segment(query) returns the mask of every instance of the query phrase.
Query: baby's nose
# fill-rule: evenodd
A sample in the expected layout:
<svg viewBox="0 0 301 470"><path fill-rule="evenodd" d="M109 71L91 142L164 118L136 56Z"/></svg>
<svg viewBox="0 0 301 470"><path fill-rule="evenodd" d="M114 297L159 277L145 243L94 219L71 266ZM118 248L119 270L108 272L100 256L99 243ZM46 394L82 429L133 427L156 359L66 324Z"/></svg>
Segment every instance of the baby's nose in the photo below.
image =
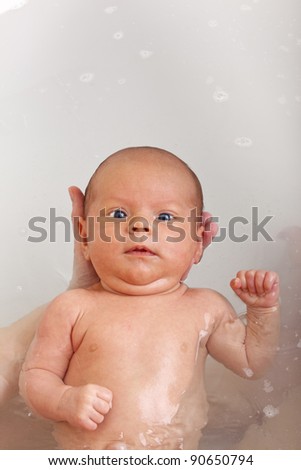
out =
<svg viewBox="0 0 301 470"><path fill-rule="evenodd" d="M134 217L130 220L129 225L129 231L132 232L150 232L150 225L148 221L145 217Z"/></svg>

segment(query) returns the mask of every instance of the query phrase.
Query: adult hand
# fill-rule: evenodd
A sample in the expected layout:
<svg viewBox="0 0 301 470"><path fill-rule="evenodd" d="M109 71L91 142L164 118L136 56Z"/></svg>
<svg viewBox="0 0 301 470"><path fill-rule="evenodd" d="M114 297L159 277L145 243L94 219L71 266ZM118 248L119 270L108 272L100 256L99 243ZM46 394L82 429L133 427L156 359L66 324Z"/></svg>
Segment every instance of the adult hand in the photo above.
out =
<svg viewBox="0 0 301 470"><path fill-rule="evenodd" d="M79 234L79 219L84 216L84 196L81 190L77 186L73 186L68 189L72 204L72 217L74 236L74 250L73 269L72 278L69 285L69 289L82 288L88 287L100 281L90 261L87 261L83 255Z"/></svg>

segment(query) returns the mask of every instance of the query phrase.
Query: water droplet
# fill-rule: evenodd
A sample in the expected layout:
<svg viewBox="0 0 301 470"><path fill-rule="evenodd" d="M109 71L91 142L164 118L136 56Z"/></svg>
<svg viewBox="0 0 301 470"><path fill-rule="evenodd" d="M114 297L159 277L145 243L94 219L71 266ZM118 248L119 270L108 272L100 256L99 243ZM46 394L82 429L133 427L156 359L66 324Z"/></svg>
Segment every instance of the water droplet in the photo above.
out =
<svg viewBox="0 0 301 470"><path fill-rule="evenodd" d="M19 285L16 287L17 292L21 293L22 291L23 293L23 286Z"/></svg>
<svg viewBox="0 0 301 470"><path fill-rule="evenodd" d="M146 59L150 58L153 54L153 51L147 50L141 50L140 53L139 53L142 58L142 59Z"/></svg>
<svg viewBox="0 0 301 470"><path fill-rule="evenodd" d="M118 80L118 84L120 85L124 85L126 83L126 79L125 78L121 78Z"/></svg>
<svg viewBox="0 0 301 470"><path fill-rule="evenodd" d="M119 32L114 33L113 37L115 40L119 40L123 38L124 37L124 33L121 31L117 31Z"/></svg>
<svg viewBox="0 0 301 470"><path fill-rule="evenodd" d="M229 94L225 91L220 88L217 88L214 93L213 96L214 101L218 103L222 103L228 101L229 99Z"/></svg>
<svg viewBox="0 0 301 470"><path fill-rule="evenodd" d="M240 9L243 11L251 11L252 9L252 7L250 5L244 4L242 5L241 5Z"/></svg>
<svg viewBox="0 0 301 470"><path fill-rule="evenodd" d="M301 348L301 338L297 344L297 348Z"/></svg>
<svg viewBox="0 0 301 470"><path fill-rule="evenodd" d="M210 84L214 83L214 78L212 76L208 76L206 79L206 84L208 85L212 85Z"/></svg>
<svg viewBox="0 0 301 470"><path fill-rule="evenodd" d="M0 2L0 14L3 14L9 11L14 10L20 9L28 3L28 0L8 0Z"/></svg>
<svg viewBox="0 0 301 470"><path fill-rule="evenodd" d="M19 231L20 236L24 237L25 236L27 235L28 231L26 228L21 228Z"/></svg>
<svg viewBox="0 0 301 470"><path fill-rule="evenodd" d="M28 0L17 0L19 1L14 1L12 2L12 6L9 8L12 10L16 10L21 8L27 4L28 2Z"/></svg>
<svg viewBox="0 0 301 470"><path fill-rule="evenodd" d="M272 405L268 405L263 408L263 412L267 418L272 418L279 414L279 410Z"/></svg>
<svg viewBox="0 0 301 470"><path fill-rule="evenodd" d="M249 378L253 376L254 375L254 371L253 373L252 369L248 368L243 368L243 372L245 373L246 377L250 377Z"/></svg>
<svg viewBox="0 0 301 470"><path fill-rule="evenodd" d="M281 50L283 52L288 53L289 52L289 48L283 45L281 45L280 47L279 45L279 50Z"/></svg>
<svg viewBox="0 0 301 470"><path fill-rule="evenodd" d="M277 101L278 101L279 104L283 105L287 104L287 99L285 95L283 95L279 97Z"/></svg>
<svg viewBox="0 0 301 470"><path fill-rule="evenodd" d="M110 14L112 14L117 11L118 7L116 6L111 6L109 7L108 7L104 9L105 13Z"/></svg>
<svg viewBox="0 0 301 470"><path fill-rule="evenodd" d="M213 19L209 21L208 20L208 25L210 28L214 28L218 26L218 21L214 19Z"/></svg>
<svg viewBox="0 0 301 470"><path fill-rule="evenodd" d="M84 83L88 83L92 81L93 81L94 77L94 74L92 73L85 73L80 76L80 81Z"/></svg>
<svg viewBox="0 0 301 470"><path fill-rule="evenodd" d="M271 393L274 389L270 381L268 380L264 380L264 391L267 393Z"/></svg>
<svg viewBox="0 0 301 470"><path fill-rule="evenodd" d="M235 145L245 148L250 147L253 145L252 139L248 137L244 137L245 136L241 137L237 137L234 141Z"/></svg>

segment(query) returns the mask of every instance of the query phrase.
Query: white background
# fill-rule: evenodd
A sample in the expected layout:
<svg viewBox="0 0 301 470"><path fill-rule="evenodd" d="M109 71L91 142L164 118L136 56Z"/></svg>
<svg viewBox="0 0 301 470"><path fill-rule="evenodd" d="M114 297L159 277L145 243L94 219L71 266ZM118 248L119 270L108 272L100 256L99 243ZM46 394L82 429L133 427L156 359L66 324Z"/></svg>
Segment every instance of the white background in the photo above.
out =
<svg viewBox="0 0 301 470"><path fill-rule="evenodd" d="M228 238L222 243L215 243L207 251L202 262L190 275L189 285L213 287L227 296L241 312L242 308L227 284L238 269L253 267L279 269L284 279L300 247L290 232L284 241L278 234L289 226L300 226L300 195L301 25L300 2L296 0L111 0L0 0L0 96L1 280L1 302L0 325L6 325L65 289L70 277L72 261L72 243L64 243L64 231L57 226L57 242L29 243L28 220L36 216L49 217L49 208L54 206L58 215L69 217L70 209L67 186L74 184L84 189L92 172L103 159L114 151L128 146L151 145L166 148L184 159L200 177L204 190L206 209L219 217L221 226L226 227L231 217L240 216L250 219L252 206L258 206L260 219L268 215L275 216L266 228L275 241L235 243ZM250 225L237 227L237 235L251 234ZM295 256L288 258L287 245L294 248Z"/></svg>

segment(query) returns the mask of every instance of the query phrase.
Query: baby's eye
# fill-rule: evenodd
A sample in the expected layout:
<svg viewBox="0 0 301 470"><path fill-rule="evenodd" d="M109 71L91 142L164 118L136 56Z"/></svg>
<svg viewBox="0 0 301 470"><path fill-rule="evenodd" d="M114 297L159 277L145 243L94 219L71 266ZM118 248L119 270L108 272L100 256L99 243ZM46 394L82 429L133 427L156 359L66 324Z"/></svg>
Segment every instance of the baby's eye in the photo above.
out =
<svg viewBox="0 0 301 470"><path fill-rule="evenodd" d="M110 218L111 217L116 218L123 219L127 217L127 215L124 210L118 209L114 209L116 210L112 211L108 214Z"/></svg>
<svg viewBox="0 0 301 470"><path fill-rule="evenodd" d="M169 221L173 219L174 218L172 214L166 213L162 213L160 214L159 214L157 218L159 219L157 220L164 221Z"/></svg>

